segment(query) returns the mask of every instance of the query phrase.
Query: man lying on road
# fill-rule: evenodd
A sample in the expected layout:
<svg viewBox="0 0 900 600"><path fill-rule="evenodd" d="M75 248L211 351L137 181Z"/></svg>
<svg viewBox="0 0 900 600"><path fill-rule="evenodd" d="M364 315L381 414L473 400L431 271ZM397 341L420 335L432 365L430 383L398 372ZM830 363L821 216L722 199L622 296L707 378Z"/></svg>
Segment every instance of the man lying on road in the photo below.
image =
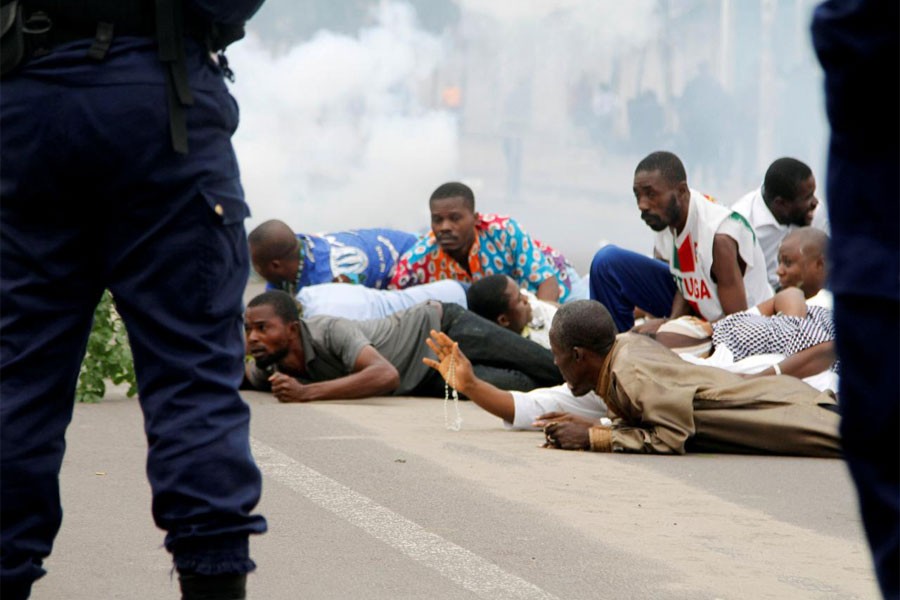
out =
<svg viewBox="0 0 900 600"><path fill-rule="evenodd" d="M576 397L594 391L603 399L613 420L612 426L599 425L597 421L566 413L544 414L536 424L543 426L548 446L565 449L672 454L682 454L687 451L761 453L829 457L840 457L837 403L831 392L820 392L793 377L783 375L747 378L716 368L689 364L653 339L634 333L616 334L616 327L608 311L599 302L584 300L563 305L555 316L549 333L554 360ZM467 370L457 345L447 336L434 331L429 344L439 358L425 363L439 371L448 382L485 409L492 402L501 403L505 395Z"/></svg>

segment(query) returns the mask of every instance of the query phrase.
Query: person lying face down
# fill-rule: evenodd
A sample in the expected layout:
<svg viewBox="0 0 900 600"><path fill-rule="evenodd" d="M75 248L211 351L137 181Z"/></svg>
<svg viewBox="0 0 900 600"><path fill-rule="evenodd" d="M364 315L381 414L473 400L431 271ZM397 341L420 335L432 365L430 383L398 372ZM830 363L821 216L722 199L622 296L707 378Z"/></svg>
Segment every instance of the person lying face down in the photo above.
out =
<svg viewBox="0 0 900 600"><path fill-rule="evenodd" d="M273 219L263 222L249 233L247 240L254 270L268 282L270 289L280 289L294 295L307 286L331 282L354 283L377 289L386 288L395 269L396 260L414 244L417 238L414 234L393 229L379 228L352 229L320 234L296 233L283 221Z"/></svg>
<svg viewBox="0 0 900 600"><path fill-rule="evenodd" d="M526 389L562 383L562 379L549 351L469 312L456 304L425 302L382 319L358 321L326 316L301 319L293 298L281 291L268 291L249 301L245 316L246 351L255 361L247 363L246 382L251 388L270 391L282 402L361 398L382 395L444 395L443 382L421 361L432 354L424 342L431 330L444 331L458 338L471 357L481 377L504 389Z"/></svg>
<svg viewBox="0 0 900 600"><path fill-rule="evenodd" d="M682 454L688 451L753 453L840 457L837 404L832 392L820 392L797 379L782 375L747 379L721 369L690 364L651 338L636 333L615 334L616 328L607 310L597 301L579 301L560 308L549 332L554 359L576 396L594 389L604 400L614 421L611 427L598 426L587 420L560 413L545 415L541 420L549 446L565 449L587 449L595 451Z"/></svg>

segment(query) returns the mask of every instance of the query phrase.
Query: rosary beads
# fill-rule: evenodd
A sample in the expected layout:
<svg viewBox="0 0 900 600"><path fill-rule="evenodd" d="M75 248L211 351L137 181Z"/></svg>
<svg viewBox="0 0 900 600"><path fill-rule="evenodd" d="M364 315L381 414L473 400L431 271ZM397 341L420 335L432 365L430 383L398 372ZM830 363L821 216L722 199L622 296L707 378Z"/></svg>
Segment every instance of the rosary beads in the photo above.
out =
<svg viewBox="0 0 900 600"><path fill-rule="evenodd" d="M458 393L456 389L453 385L455 382L455 355L451 349L448 372L445 381L444 412L446 429L453 431L458 431L461 429L462 421L459 405ZM454 421L450 424L448 409L448 405L451 395L451 389L456 416Z"/></svg>

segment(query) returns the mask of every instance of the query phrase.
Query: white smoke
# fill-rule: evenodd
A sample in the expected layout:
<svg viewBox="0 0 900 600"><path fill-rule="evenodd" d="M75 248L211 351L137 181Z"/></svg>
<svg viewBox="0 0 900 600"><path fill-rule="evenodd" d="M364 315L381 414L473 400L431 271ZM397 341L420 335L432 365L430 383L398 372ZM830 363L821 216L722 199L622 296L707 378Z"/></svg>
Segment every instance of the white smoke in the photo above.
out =
<svg viewBox="0 0 900 600"><path fill-rule="evenodd" d="M268 218L282 219L297 231L312 232L350 228L384 226L416 231L427 225L427 194L440 183L457 175L457 126L451 113L426 109L420 99L443 54L441 40L417 28L414 11L407 5L385 2L378 7L374 25L351 37L320 30L312 39L280 55L273 54L253 34L229 51L230 62L238 77L232 91L241 105L241 124L234 139L247 200L253 213L247 229Z"/></svg>
<svg viewBox="0 0 900 600"><path fill-rule="evenodd" d="M420 233L428 227L427 196L446 180L462 180L474 189L479 211L512 215L536 238L561 250L583 274L602 240L648 254L654 233L641 222L631 191L634 167L649 151L672 150L684 159L690 185L728 204L759 184L769 163L780 155L795 156L810 165L822 182L826 135L820 75L808 38L809 17L815 0L769 3L754 2L627 0L455 0L456 13L441 2L416 1L423 22L442 34L427 33L408 3L364 0L353 5L376 7L369 25L347 35L323 30L286 51L272 51L273 41L299 21L295 4L271 1L261 9L274 16L264 44L253 35L255 18L247 38L228 50L238 80L233 90L243 115L235 141L248 201L254 214L247 227L278 217L300 232L334 231L353 227L392 227ZM723 87L720 93L685 93L706 71ZM349 32L358 15L335 20Z"/></svg>

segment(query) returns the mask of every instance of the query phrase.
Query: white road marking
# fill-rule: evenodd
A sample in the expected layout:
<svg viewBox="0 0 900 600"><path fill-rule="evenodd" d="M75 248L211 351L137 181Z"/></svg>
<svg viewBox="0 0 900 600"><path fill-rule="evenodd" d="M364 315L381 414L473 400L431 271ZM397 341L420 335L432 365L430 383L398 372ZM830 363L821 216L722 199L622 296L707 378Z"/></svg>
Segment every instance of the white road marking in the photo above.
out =
<svg viewBox="0 0 900 600"><path fill-rule="evenodd" d="M263 474L301 494L316 504L334 513L383 542L483 598L494 600L558 600L557 597L514 575L506 572L493 563L433 533L427 531L417 524L269 446L251 438L251 446L257 463Z"/></svg>

